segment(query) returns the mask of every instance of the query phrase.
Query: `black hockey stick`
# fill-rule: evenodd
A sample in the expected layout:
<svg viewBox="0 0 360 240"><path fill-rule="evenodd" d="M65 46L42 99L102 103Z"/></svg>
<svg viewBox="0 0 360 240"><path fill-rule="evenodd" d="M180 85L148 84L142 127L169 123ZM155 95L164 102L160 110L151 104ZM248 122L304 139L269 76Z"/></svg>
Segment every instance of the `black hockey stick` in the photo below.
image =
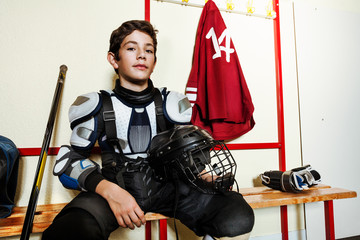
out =
<svg viewBox="0 0 360 240"><path fill-rule="evenodd" d="M65 79L67 70L67 65L61 65L56 87L53 99L49 117L43 141L42 146L41 153L39 157L38 164L36 171L34 182L28 205L23 227L20 240L28 240L31 232L32 232L32 227L40 189L47 157L51 138L53 128L59 103L60 96Z"/></svg>

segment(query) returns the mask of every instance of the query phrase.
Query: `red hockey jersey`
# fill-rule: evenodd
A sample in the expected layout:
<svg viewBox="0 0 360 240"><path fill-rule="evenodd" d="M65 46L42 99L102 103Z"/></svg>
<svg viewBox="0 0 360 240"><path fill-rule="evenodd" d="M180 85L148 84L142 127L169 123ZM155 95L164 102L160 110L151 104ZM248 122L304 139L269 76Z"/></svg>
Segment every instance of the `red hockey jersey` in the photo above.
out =
<svg viewBox="0 0 360 240"><path fill-rule="evenodd" d="M193 106L192 124L208 130L215 139L220 140L227 140L236 138L251 130L255 124L253 117L254 108L251 97L234 46L222 17L215 3L211 0L209 0L204 7L200 20L197 31L192 67L186 88L186 93Z"/></svg>

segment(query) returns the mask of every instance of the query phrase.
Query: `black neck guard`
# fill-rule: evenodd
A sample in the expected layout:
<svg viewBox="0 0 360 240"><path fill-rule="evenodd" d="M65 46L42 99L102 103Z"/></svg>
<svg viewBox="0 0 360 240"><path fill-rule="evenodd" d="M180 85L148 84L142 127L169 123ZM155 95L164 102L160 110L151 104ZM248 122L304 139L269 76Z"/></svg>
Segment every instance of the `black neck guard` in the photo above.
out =
<svg viewBox="0 0 360 240"><path fill-rule="evenodd" d="M117 78L115 87L113 91L122 99L127 102L131 104L140 105L145 104L149 102L154 100L155 89L151 80L149 78L148 83L148 87L144 90L140 92L133 91L125 88L120 85L120 81Z"/></svg>

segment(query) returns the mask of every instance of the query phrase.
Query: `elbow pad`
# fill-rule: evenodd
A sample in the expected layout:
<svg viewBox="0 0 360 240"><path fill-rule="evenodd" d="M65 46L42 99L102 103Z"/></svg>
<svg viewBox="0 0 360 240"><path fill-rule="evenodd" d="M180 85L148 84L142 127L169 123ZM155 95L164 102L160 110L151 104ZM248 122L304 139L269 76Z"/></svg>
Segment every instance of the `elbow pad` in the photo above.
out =
<svg viewBox="0 0 360 240"><path fill-rule="evenodd" d="M56 162L54 166L53 173L54 175L59 177L60 181L65 188L86 191L85 186L85 180L89 174L95 171L100 172L100 168L98 164L91 160L86 158L85 159L79 154L73 151L70 146L62 146L60 149L56 159Z"/></svg>

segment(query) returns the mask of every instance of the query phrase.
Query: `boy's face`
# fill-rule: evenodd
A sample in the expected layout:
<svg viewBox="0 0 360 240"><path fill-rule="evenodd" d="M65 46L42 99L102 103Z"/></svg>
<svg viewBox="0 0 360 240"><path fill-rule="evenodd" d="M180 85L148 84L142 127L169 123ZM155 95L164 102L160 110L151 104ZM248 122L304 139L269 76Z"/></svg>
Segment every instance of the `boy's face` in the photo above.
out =
<svg viewBox="0 0 360 240"><path fill-rule="evenodd" d="M118 70L119 79L122 86L130 89L139 91L145 89L147 86L147 81L152 73L155 66L155 59L153 41L151 37L147 34L141 31L135 30L125 38L121 44L119 51L119 60L116 60L113 53L109 52L108 56L108 60L113 67Z"/></svg>

